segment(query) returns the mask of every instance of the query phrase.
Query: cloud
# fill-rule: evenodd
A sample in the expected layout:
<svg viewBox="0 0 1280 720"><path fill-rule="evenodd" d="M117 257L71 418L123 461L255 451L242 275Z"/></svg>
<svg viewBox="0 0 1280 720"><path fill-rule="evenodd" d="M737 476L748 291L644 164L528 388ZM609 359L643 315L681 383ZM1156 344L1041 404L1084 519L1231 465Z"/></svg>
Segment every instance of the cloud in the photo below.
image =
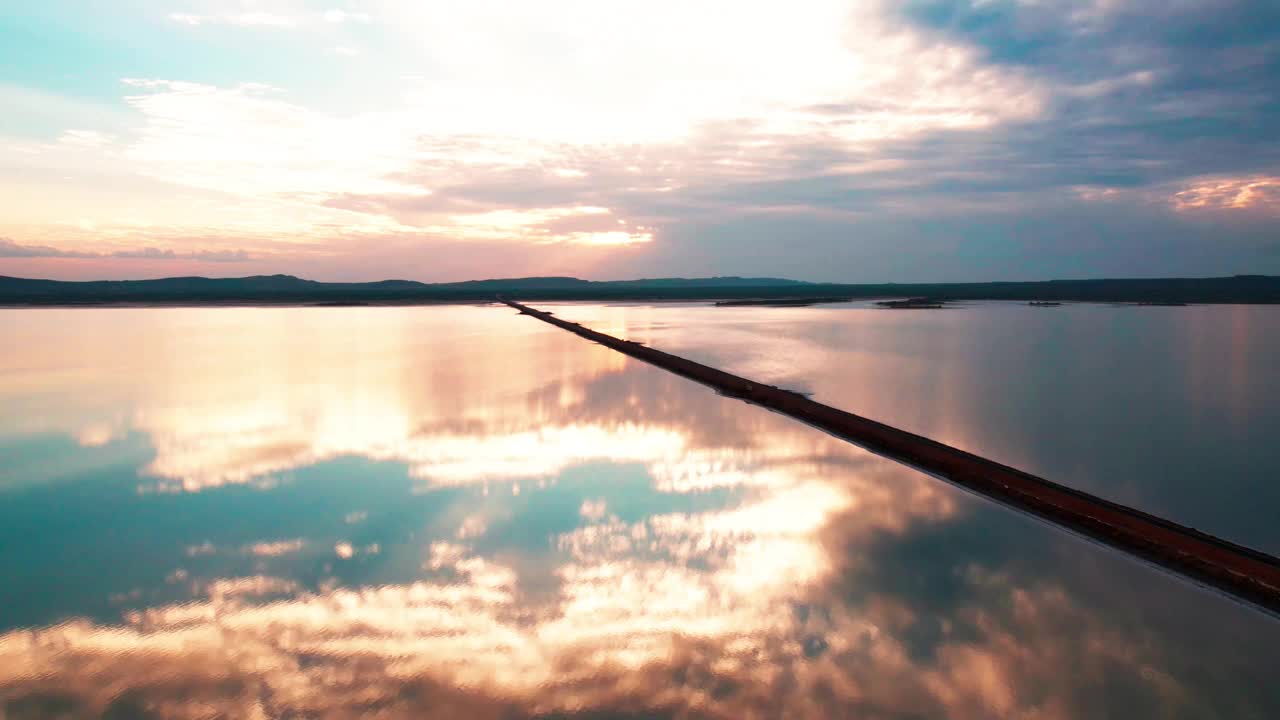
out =
<svg viewBox="0 0 1280 720"><path fill-rule="evenodd" d="M375 5L378 17L417 47L426 47L459 72L410 86L406 105L394 111L338 114L310 109L277 88L251 83L225 87L162 79L127 79L129 105L142 114L145 123L120 147L118 159L145 177L234 197L223 217L277 238L298 232L321 238L356 232L416 236L428 243L445 240L606 248L660 243L664 227L704 212L731 214L741 209L716 199L716 187L809 178L822 171L821 147L835 154L946 128L970 130L1035 116L1042 100L1017 73L985 70L963 46L927 41L909 28L887 27L874 12L850 16L846 4L829 0L798 11L728 3L691 12L678 2L656 2L621 33L617 15L562 3L536 12L504 6L521 34L558 33L570 54L553 53L530 63L527 48L487 22L496 7L458 7L443 15L432 8ZM699 22L712 23L727 12L739 17L718 39L718 52L709 55ZM367 17L332 9L323 16L334 25ZM256 213L234 212L236 204L256 206ZM859 43L846 42L847 29L857 30ZM461 32L473 25L487 28L483 34ZM200 23L226 16L192 15Z"/></svg>
<svg viewBox="0 0 1280 720"><path fill-rule="evenodd" d="M325 22L337 24L348 22L352 22L367 23L372 22L372 17L366 13L345 11L341 9L331 9L324 12L322 16Z"/></svg>
<svg viewBox="0 0 1280 720"><path fill-rule="evenodd" d="M1041 121L1022 128L1002 144L1011 152L1040 160L1049 174L1080 169L1081 159L1095 163L1106 186L1110 172L1143 184L1209 174L1242 174L1277 167L1280 152L1262 142L1269 128L1280 122L1280 107L1270 100L1280 77L1280 34L1267 29L1280 27L1280 9L1273 5L1227 0L1193 3L1097 2L1084 6L1069 2L1019 3L1002 1L981 3L938 0L903 4L900 13L915 25L942 37L972 45L988 63L1029 72L1052 90L1048 111Z"/></svg>
<svg viewBox="0 0 1280 720"><path fill-rule="evenodd" d="M183 251L151 247L95 252L79 250L66 250L45 245L29 245L21 244L6 238L0 238L0 257L19 258L107 258L165 260L193 260L211 262L241 262L251 260L252 256L244 250L205 250Z"/></svg>
<svg viewBox="0 0 1280 720"><path fill-rule="evenodd" d="M219 25L274 29L287 29L310 25L340 25L348 23L370 24L374 19L368 13L335 8L322 11L307 11L286 0L266 0L262 2L244 3L245 10L241 12L218 12L216 6L208 8L210 12L172 12L167 17L169 21L193 27Z"/></svg>
<svg viewBox="0 0 1280 720"><path fill-rule="evenodd" d="M83 130L67 130L58 138L58 142L63 144L87 148L98 148L110 144L115 139L110 135L97 131Z"/></svg>
<svg viewBox="0 0 1280 720"><path fill-rule="evenodd" d="M404 157L412 152L414 137L408 130L409 118L378 113L344 116L326 115L287 101L280 89L255 82L225 88L204 84L153 79L128 78L122 82L139 91L125 99L146 121L125 156L142 172L174 183L240 195L331 192L341 188L398 190L400 185L381 179L400 167Z"/></svg>
<svg viewBox="0 0 1280 720"><path fill-rule="evenodd" d="M287 28L294 27L298 22L294 19L286 16L262 12L247 12L218 15L206 15L183 13L171 13L168 17L171 21L191 26L214 25L233 25L253 27L278 28Z"/></svg>
<svg viewBox="0 0 1280 720"><path fill-rule="evenodd" d="M1227 210L1261 209L1273 212L1280 211L1280 177L1264 176L1245 177L1205 178L1194 181L1172 196L1173 206L1179 210L1206 210L1210 209Z"/></svg>
<svg viewBox="0 0 1280 720"><path fill-rule="evenodd" d="M124 258L134 258L164 260L185 259L215 262L239 262L251 259L250 255L245 251L241 250L176 251L171 249L149 248L113 251L107 254L109 257Z"/></svg>
<svg viewBox="0 0 1280 720"><path fill-rule="evenodd" d="M167 16L171 21L194 26L203 24L206 20L207 16L184 13L172 13Z"/></svg>
<svg viewBox="0 0 1280 720"><path fill-rule="evenodd" d="M785 262L791 273L810 279L980 279L983 268L1063 254L1061 235L1035 218L1091 214L1134 230L1081 267L1093 275L1119 272L1146 237L1177 235L1187 252L1154 272L1187 272L1199 215L1189 207L1215 207L1229 223L1216 246L1213 267L1232 269L1256 257L1250 216L1269 202L1265 183L1209 202L1205 182L1248 183L1280 176L1280 153L1268 130L1280 124L1273 89L1280 80L1279 10L1235 0L1194 3L922 0L904 3L817 0L798 9L775 3L656 1L627 14L565 0L531 6L494 0L451 6L371 0L356 6L300 12L290 3L258 3L254 11L307 24L318 56L362 49L371 74L356 89L335 75L331 102L262 83L196 83L179 79L128 80L127 104L141 119L130 131L83 128L63 137L67 158L79 147L80 163L202 193L209 200L186 234L232 236L238 244L276 246L282 259L300 242L331 249L335 264L321 273L375 271L392 251L409 265L454 243L575 248L630 246L612 267L647 261L655 274L673 274L699 261L712 273L760 274L774 267L780 243L798 244ZM121 234L137 226L118 218L62 211ZM584 253L573 273L604 270ZM580 207L605 208L608 217L575 216ZM199 9L189 13L201 23L225 16ZM396 63L382 78L375 69L385 56ZM541 220L493 224L522 213ZM0 233L44 236L0 224Z"/></svg>
<svg viewBox="0 0 1280 720"><path fill-rule="evenodd" d="M453 178L415 176L416 190L435 190L440 179L452 184L480 181L500 168L551 164L563 178L582 172L572 160L580 153L658 156L639 172L663 171L685 158L662 158L673 149L734 174L780 169L756 164L752 156L769 155L775 146L824 138L837 145L873 143L945 128L979 128L1036 115L1041 101L1037 90L1014 73L979 67L974 54L963 47L924 40L910 29L885 26L873 12L850 17L846 4L830 0L783 12L779 6L718 3L692 11L681 3L659 1L629 19L624 33L616 13L588 10L568 1L533 10L484 2L443 13L430 6L385 6L386 24L457 71L409 89L408 106L396 112L329 116L286 101L283 94L258 86L218 87L159 80L130 82L148 93L131 96L128 102L146 116L147 126L128 156L165 179L220 190L295 193L323 191L354 193L414 166L449 171ZM526 45L508 37L508 25L523 35L554 34L568 51L530 57ZM716 53L709 53L702 29L728 13L737 19L718 36ZM618 181L661 185L659 179L630 172ZM500 28L487 21L496 14L515 14ZM334 22L355 17L336 9L325 14ZM859 42L847 42L846 30L856 30ZM472 26L485 27L484 33L462 32Z"/></svg>
<svg viewBox="0 0 1280 720"><path fill-rule="evenodd" d="M99 254L63 250L49 246L33 245L23 245L6 238L0 238L0 257L19 258L60 257L80 258L91 257L99 257Z"/></svg>

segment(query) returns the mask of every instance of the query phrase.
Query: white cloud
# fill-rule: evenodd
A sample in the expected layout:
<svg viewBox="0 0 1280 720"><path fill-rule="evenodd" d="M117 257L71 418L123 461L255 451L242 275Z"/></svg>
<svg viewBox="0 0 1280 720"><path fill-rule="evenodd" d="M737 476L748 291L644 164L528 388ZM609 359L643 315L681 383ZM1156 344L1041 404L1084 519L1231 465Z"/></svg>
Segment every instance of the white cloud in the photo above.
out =
<svg viewBox="0 0 1280 720"><path fill-rule="evenodd" d="M815 142L867 152L883 142L940 129L972 129L1035 116L1043 105L1040 91L1017 72L984 65L976 52L889 22L878 2L851 6L842 0L745 3L717 0L691 5L671 0L613 5L567 0L536 4L482 0L471 3L412 3L370 0L356 9L309 10L296 3L281 0L241 6L241 13L208 4L170 15L174 23L306 28L318 51L348 57L362 52L344 25L366 22L397 61L394 76L414 76L397 101L346 103L357 111L320 110L293 93L258 83L214 86L177 79L127 79L127 105L142 115L142 126L111 135L95 128L69 129L62 144L89 152L111 147L111 158L94 157L115 171L209 193L212 226L229 232L329 240L352 232L417 233L430 237L610 247L660 240L661 215L632 216L622 207L634 197L666 191L677 202L700 187L794 178L816 170L795 168L791 148ZM534 187L562 191L549 202L502 208L499 188L493 200L461 199L452 206L404 211L402 201L451 187L483 187L511 170L526 173ZM89 218L100 231L139 226L109 215ZM334 201L339 195L377 198L361 207ZM574 218L588 206L603 208L609 218ZM536 214L517 223L494 212ZM358 90L335 85L338 98Z"/></svg>
<svg viewBox="0 0 1280 720"><path fill-rule="evenodd" d="M353 22L368 23L372 21L372 17L365 13L355 12L351 12L340 9L332 9L324 12L322 16L325 22L337 24L348 22Z"/></svg>
<svg viewBox="0 0 1280 720"><path fill-rule="evenodd" d="M298 24L295 19L286 16L263 12L238 13L217 15L206 15L187 13L171 13L168 17L171 21L191 26L214 25L228 25L251 26L278 28L289 28Z"/></svg>
<svg viewBox="0 0 1280 720"><path fill-rule="evenodd" d="M984 66L974 49L948 44L886 21L878 4L852 6L841 0L817 0L800 4L714 0L693 4L671 0L613 5L560 0L535 5L479 0L468 4L432 5L383 2L379 11L425 60L450 69L423 89L423 99L431 97L454 118L456 128L575 142L609 141L648 142L685 137L702 122L745 119L761 120L772 131L807 135L835 120L856 139L878 139L937 127L982 126L1010 117L1027 117L1039 111L1038 91L1015 73ZM844 106L834 117L809 111L815 106Z"/></svg>
<svg viewBox="0 0 1280 720"><path fill-rule="evenodd" d="M391 192L401 187L382 178L403 166L404 159L412 154L414 138L403 117L381 112L342 117L321 114L285 100L277 89L258 84L244 84L229 88L182 82L128 79L125 83L149 92L129 96L126 101L144 115L146 122L128 153L128 158L149 174L181 184L238 194L333 192L360 188Z"/></svg>
<svg viewBox="0 0 1280 720"><path fill-rule="evenodd" d="M113 137L107 134L101 132L89 130L66 130L59 138L59 143L67 145L89 148L95 148L102 147L109 144L113 141Z"/></svg>
<svg viewBox="0 0 1280 720"><path fill-rule="evenodd" d="M178 23L194 26L204 24L208 20L206 16L184 13L171 13L168 17L170 20Z"/></svg>

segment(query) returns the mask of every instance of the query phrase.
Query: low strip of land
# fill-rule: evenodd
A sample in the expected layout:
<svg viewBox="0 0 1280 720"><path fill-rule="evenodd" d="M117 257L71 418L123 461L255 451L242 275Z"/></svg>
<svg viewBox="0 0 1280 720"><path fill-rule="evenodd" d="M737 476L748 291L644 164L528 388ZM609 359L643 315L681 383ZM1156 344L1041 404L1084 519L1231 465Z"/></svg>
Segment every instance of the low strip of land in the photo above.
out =
<svg viewBox="0 0 1280 720"><path fill-rule="evenodd" d="M750 380L636 343L601 333L511 300L502 301L518 311L610 348L711 387L721 394L774 410L891 459L910 465L975 493L1030 514L1177 573L1271 613L1280 616L1280 559L1172 522L1018 470L932 440L812 400L804 396Z"/></svg>
<svg viewBox="0 0 1280 720"><path fill-rule="evenodd" d="M275 305L396 305L487 301L497 294L529 300L727 301L731 304L791 306L858 299L928 299L931 305L960 300L1066 301L1156 305L1200 303L1280 303L1280 277L1255 275L1209 278L1161 278L1062 280L1019 282L872 284L815 283L776 278L716 277L591 281L568 277L507 278L447 283L427 283L405 280L347 283L319 282L286 275L233 278L180 277L149 280L95 281L63 281L0 276L0 306ZM909 302L901 307L922 308Z"/></svg>

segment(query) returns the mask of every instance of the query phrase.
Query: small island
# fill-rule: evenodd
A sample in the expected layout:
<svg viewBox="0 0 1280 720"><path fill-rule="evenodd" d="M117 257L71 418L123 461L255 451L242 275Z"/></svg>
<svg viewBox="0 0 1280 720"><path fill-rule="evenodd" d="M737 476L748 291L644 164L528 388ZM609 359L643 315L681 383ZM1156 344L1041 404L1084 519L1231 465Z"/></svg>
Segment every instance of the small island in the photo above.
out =
<svg viewBox="0 0 1280 720"><path fill-rule="evenodd" d="M906 299L879 301L875 304L886 309L939 309L943 308L946 301L932 298L920 297Z"/></svg>

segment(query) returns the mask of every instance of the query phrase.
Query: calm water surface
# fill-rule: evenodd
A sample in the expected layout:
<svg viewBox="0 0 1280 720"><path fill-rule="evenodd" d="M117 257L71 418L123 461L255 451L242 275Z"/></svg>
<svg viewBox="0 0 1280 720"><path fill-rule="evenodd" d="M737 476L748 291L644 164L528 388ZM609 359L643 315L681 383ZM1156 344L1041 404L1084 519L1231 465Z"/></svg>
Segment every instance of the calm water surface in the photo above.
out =
<svg viewBox="0 0 1280 720"><path fill-rule="evenodd" d="M1075 303L1046 309L1015 303L964 303L944 310L883 310L869 303L797 308L686 306L556 305L559 315L764 382L813 393L815 399L905 429L1280 556L1280 350L1280 306L1138 307Z"/></svg>
<svg viewBox="0 0 1280 720"><path fill-rule="evenodd" d="M789 421L495 306L427 308L0 310L0 717L299 717L1130 718L1280 718L1280 622ZM814 389L940 427L949 442L997 437L965 425L998 414L964 407L983 398L996 368L963 369L974 349L930 357L938 333L922 331L893 344L889 312L852 331L835 310L826 326L803 310L768 329L737 310L715 345L702 310L578 307L605 331L651 334L655 345L700 350ZM943 365L927 390L893 379L892 365L916 380L931 377L928 362ZM1232 380L1219 371L1204 381L1216 390ZM874 358L887 344L900 348L889 361ZM1231 363L1230 350L1215 349L1214 364ZM1142 494L1160 484L1126 478ZM1227 420L1238 404L1212 405ZM913 322L959 322L921 314ZM755 355L752 337L774 348Z"/></svg>

